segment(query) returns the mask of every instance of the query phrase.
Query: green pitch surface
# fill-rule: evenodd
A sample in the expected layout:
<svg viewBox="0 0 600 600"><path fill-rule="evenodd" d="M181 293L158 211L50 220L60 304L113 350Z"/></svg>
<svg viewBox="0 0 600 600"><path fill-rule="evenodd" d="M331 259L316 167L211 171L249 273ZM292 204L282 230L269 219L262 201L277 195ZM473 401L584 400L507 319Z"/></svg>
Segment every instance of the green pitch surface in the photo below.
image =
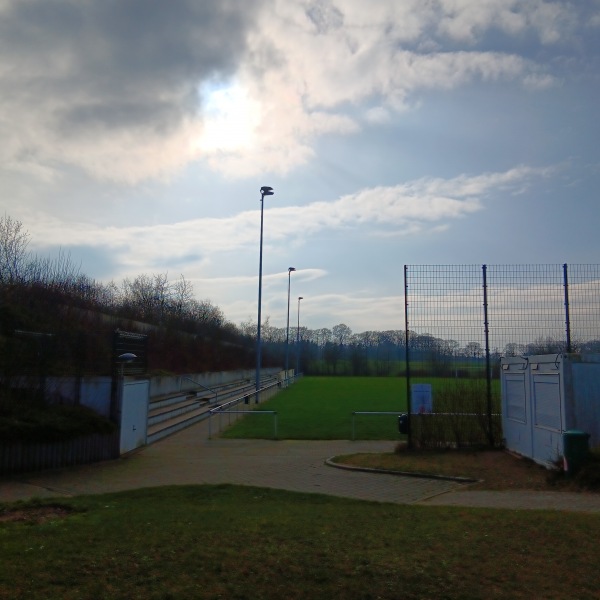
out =
<svg viewBox="0 0 600 600"><path fill-rule="evenodd" d="M356 438L363 439L399 440L403 438L398 432L397 415L406 410L406 379L400 378L337 377L304 377L266 402L256 405L242 406L259 411L277 411L278 439L305 439L309 440L348 439L352 438L352 412L377 411L396 413L389 416L355 416ZM273 418L269 415L259 416L252 415L243 418L222 433L225 438L274 438Z"/></svg>

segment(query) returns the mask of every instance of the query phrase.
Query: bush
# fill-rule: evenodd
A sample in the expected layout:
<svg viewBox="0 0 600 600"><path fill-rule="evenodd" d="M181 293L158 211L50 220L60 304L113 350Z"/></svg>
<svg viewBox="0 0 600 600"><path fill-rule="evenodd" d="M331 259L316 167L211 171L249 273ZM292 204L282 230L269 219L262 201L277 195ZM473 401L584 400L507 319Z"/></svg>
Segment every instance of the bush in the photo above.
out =
<svg viewBox="0 0 600 600"><path fill-rule="evenodd" d="M568 474L564 471L564 465L562 459L555 463L556 468L552 470L548 473L548 482L553 485L560 486L565 486L583 490L600 490L600 448L595 448L590 451L584 464L572 475Z"/></svg>
<svg viewBox="0 0 600 600"><path fill-rule="evenodd" d="M0 440L7 442L50 442L67 440L94 433L105 434L115 432L116 425L87 407L62 405L54 406L41 406L35 402L22 399L11 403L4 402L0 411Z"/></svg>

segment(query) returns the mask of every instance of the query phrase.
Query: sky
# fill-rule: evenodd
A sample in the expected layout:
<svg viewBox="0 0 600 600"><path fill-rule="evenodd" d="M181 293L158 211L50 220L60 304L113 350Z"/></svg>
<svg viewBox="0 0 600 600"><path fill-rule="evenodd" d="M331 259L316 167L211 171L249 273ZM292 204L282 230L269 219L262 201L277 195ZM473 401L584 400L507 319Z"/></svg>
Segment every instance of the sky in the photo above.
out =
<svg viewBox="0 0 600 600"><path fill-rule="evenodd" d="M22 222L30 237L30 250L44 257L66 252L83 273L103 283L165 272L173 282L183 275L193 286L196 298L214 303L233 324L257 320L261 203L260 186L272 186L275 194L264 198L262 317L275 327L286 327L288 286L291 281L291 324L295 324L301 295L300 325L311 330L346 323L355 332L404 328L403 266L429 264L595 264L600 262L600 143L600 1L485 0L102 0L0 0L0 212Z"/></svg>

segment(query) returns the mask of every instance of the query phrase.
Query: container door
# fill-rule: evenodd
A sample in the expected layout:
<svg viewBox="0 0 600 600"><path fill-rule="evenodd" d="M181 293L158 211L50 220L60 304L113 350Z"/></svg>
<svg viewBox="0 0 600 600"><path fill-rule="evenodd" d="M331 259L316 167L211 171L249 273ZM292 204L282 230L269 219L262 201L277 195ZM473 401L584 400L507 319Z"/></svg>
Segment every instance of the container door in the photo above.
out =
<svg viewBox="0 0 600 600"><path fill-rule="evenodd" d="M531 379L533 427L533 459L540 464L548 464L557 460L563 454L562 433L562 427L563 423L560 378L559 373L533 373Z"/></svg>
<svg viewBox="0 0 600 600"><path fill-rule="evenodd" d="M503 370L502 385L502 399L503 435L508 449L527 457L532 457L532 427L530 414L529 395L527 390L528 376L528 371L512 372Z"/></svg>

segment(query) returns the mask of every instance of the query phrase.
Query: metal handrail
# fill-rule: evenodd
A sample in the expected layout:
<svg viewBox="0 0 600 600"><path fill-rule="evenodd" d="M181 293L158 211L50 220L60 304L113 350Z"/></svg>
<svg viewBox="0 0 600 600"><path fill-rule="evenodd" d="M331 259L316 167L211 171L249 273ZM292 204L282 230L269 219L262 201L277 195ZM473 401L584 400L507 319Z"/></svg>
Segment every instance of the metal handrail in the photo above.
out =
<svg viewBox="0 0 600 600"><path fill-rule="evenodd" d="M274 419L274 439L277 439L277 411L252 410L228 410L226 414L243 414L262 415L269 414L273 415ZM210 424L211 422L209 417L209 439L211 439L211 428Z"/></svg>
<svg viewBox="0 0 600 600"><path fill-rule="evenodd" d="M212 433L211 420L213 415L226 413L229 414L274 414L274 432L275 440L277 437L277 411L267 411L259 410L243 411L229 410L229 407L238 404L245 399L256 394L257 393L254 388L252 391L237 397L221 405L214 407L208 411L209 415L208 419L209 439L212 437ZM259 389L259 392L270 389L275 386L279 385L279 381L275 381Z"/></svg>
<svg viewBox="0 0 600 600"><path fill-rule="evenodd" d="M188 380L195 384L210 392L215 394L214 402L216 403L218 399L218 391L208 387L196 381L191 378L186 376L187 377L183 377L183 379Z"/></svg>

